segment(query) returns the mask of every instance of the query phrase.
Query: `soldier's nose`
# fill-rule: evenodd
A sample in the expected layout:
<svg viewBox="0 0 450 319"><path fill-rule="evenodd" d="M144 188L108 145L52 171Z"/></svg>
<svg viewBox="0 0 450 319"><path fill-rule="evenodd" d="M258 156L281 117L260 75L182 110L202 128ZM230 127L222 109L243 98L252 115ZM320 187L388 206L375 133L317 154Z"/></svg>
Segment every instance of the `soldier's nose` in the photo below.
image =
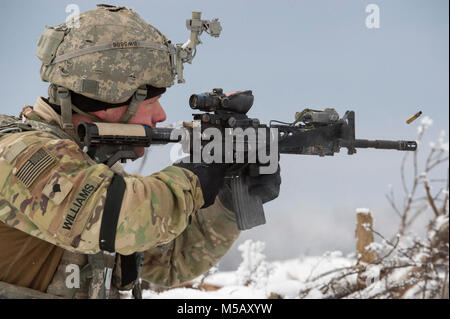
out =
<svg viewBox="0 0 450 319"><path fill-rule="evenodd" d="M162 106L159 102L159 101L155 103L154 112L152 118L152 119L154 123L155 124L159 122L164 122L166 119L166 114Z"/></svg>

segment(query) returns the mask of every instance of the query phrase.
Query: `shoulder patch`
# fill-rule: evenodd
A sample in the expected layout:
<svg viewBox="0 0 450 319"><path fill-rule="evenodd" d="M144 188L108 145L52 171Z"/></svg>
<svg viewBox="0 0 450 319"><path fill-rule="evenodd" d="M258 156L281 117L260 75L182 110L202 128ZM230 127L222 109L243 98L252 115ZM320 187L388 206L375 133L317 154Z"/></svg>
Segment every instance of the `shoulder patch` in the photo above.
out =
<svg viewBox="0 0 450 319"><path fill-rule="evenodd" d="M73 183L68 179L56 172L50 179L45 186L42 192L44 195L48 197L51 201L57 205L61 204L67 196L73 187Z"/></svg>
<svg viewBox="0 0 450 319"><path fill-rule="evenodd" d="M43 147L41 147L26 161L16 170L15 170L14 174L18 180L22 182L25 186L25 187L29 188L38 177L48 168L56 163L56 158L52 155Z"/></svg>
<svg viewBox="0 0 450 319"><path fill-rule="evenodd" d="M5 154L4 157L5 158L7 162L11 164L17 156L25 150L28 146L27 144L20 140L19 141L13 144L8 150Z"/></svg>

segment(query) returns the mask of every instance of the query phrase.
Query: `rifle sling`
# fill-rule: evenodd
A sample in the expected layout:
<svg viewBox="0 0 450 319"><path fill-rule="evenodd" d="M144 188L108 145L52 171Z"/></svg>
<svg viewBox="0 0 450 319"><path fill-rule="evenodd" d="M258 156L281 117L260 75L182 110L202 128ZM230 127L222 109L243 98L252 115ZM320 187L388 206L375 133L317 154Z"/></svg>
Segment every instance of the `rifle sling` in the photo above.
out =
<svg viewBox="0 0 450 319"><path fill-rule="evenodd" d="M100 237L99 246L102 251L107 251L111 253L115 252L115 244L116 230L122 202L126 185L124 180L122 176L115 174L108 188L105 204L105 206L102 218L100 232Z"/></svg>
<svg viewBox="0 0 450 319"><path fill-rule="evenodd" d="M105 208L103 214L101 224L99 245L101 250L111 253L115 253L115 242L116 232L120 210L126 186L124 179L121 175L115 174L114 175L108 189L105 204ZM138 266L136 260L136 252L128 256L120 255L121 265L121 286L123 287L128 285L133 282L137 283L138 277Z"/></svg>

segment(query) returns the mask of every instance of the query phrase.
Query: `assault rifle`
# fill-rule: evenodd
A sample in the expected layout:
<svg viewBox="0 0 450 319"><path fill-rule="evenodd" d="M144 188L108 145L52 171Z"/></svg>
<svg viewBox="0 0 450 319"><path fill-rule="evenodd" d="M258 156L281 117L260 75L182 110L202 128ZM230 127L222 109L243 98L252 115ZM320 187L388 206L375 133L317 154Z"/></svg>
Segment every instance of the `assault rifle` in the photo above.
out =
<svg viewBox="0 0 450 319"><path fill-rule="evenodd" d="M243 91L227 96L221 89L215 89L211 92L192 95L189 100L190 107L201 112L193 114L194 122L185 124L183 134L173 128L151 128L143 125L104 123L80 123L77 127L81 145L88 154L98 162L110 166L118 161L135 160L137 156L133 149L137 147L148 147L153 144L183 143L183 150L187 149L191 160L202 153L210 143L215 141L217 146L217 137L210 134L212 128L226 137L235 134L231 138L231 149L226 147L226 143L219 141L219 148L209 147L211 157L217 156L227 162L235 163L228 176L233 194L233 203L239 229L244 230L266 223L261 199L249 193L247 178L259 174L266 163L262 159L259 152L262 148L266 151L274 144L277 148L277 167L280 154L291 154L325 156L332 156L342 148L346 148L349 155L355 154L357 148L392 149L402 151L415 151L418 144L414 141L368 140L355 138L355 111L346 111L342 119L334 109L330 108L323 110L306 109L297 113L293 122L289 123L272 120L269 125L261 124L258 119L248 117L247 113L253 105L254 98L251 90ZM196 137L199 147L195 147ZM240 133L236 134L237 129Z"/></svg>

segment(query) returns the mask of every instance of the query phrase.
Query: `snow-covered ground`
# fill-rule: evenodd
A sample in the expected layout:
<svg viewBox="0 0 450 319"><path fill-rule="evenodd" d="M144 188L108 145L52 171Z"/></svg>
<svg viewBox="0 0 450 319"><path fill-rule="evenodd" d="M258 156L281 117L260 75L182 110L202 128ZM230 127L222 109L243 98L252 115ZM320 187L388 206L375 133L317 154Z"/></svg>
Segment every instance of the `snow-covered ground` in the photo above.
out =
<svg viewBox="0 0 450 319"><path fill-rule="evenodd" d="M377 257L373 262L367 264L351 255L344 256L340 251L328 252L321 256L302 256L291 260L267 262L264 253L264 242L248 240L239 246L242 258L240 265L235 271L220 272L215 268L190 282L170 289L154 286L143 291L143 299L293 299L358 298L364 299L377 298L448 298L448 243L444 250L435 248L431 252L426 241L405 236L399 239L394 243L387 242L369 244L366 249L374 252ZM131 293L125 293L122 298L131 298Z"/></svg>
<svg viewBox="0 0 450 319"><path fill-rule="evenodd" d="M295 299L300 297L300 292L308 291L301 298L323 298L322 292L315 288L318 284L329 282L331 276L341 269L355 265L356 260L353 255L344 257L342 253L338 251L325 253L322 257L304 256L291 260L272 262L266 262L264 252L265 244L259 241L248 240L237 248L241 251L242 262L236 271L219 272L214 268L183 287L174 288L157 292L160 289L148 290L143 290L143 299L259 299L272 298ZM122 297L132 297L129 293Z"/></svg>
<svg viewBox="0 0 450 319"><path fill-rule="evenodd" d="M322 274L335 269L350 266L355 264L354 258L343 257L340 252L333 252L321 257L300 257L297 259L268 263L270 272L265 283L252 283L247 286L241 283L239 270L228 272L218 272L208 276L204 279L204 283L213 285L223 288L213 291L203 291L199 289L189 288L175 288L159 293L149 290L144 291L143 298L150 299L230 299L261 299L268 298L272 294L276 294L285 299L299 298L299 292L309 287L307 282ZM321 293L316 291L311 291L306 298L321 298ZM198 283L202 280L202 276L194 281ZM326 280L326 276L322 279Z"/></svg>

